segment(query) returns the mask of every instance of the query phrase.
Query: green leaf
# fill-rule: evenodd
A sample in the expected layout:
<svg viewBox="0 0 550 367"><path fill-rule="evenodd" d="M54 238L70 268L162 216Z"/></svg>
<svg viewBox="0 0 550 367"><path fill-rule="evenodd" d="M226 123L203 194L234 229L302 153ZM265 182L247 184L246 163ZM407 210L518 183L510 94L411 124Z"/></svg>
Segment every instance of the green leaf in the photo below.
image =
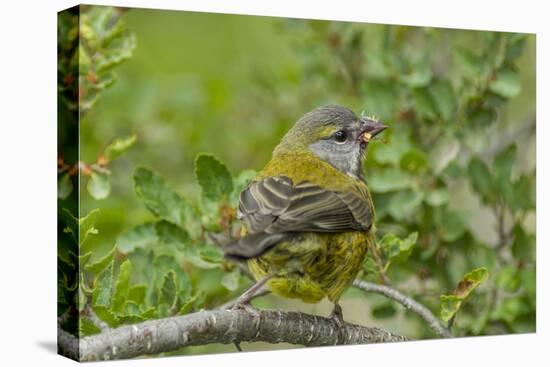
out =
<svg viewBox="0 0 550 367"><path fill-rule="evenodd" d="M507 35L506 54L505 58L509 61L513 60L520 56L523 51L527 38L527 34L511 33Z"/></svg>
<svg viewBox="0 0 550 367"><path fill-rule="evenodd" d="M495 80L490 84L489 89L493 92L505 98L511 98L516 96L520 93L521 89L521 82L520 77L517 71L511 68L505 67L497 72Z"/></svg>
<svg viewBox="0 0 550 367"><path fill-rule="evenodd" d="M221 283L224 287L230 291L236 291L239 285L240 273L240 268L236 268L230 272L225 274L222 278Z"/></svg>
<svg viewBox="0 0 550 367"><path fill-rule="evenodd" d="M481 267L473 270L466 274L455 290L455 295L463 299L467 298L474 289L487 280L489 273L487 269L483 267Z"/></svg>
<svg viewBox="0 0 550 367"><path fill-rule="evenodd" d="M101 320L105 322L111 327L116 327L118 326L120 321L119 319L108 307L99 305L96 305L92 307L95 313Z"/></svg>
<svg viewBox="0 0 550 367"><path fill-rule="evenodd" d="M175 274L175 281L177 285L177 291L179 295L184 298L190 295L192 290L191 282L187 273L183 271L179 261L175 259L173 255L164 254L160 254L155 256L152 263L153 271L153 276L152 283L155 289L159 291L158 295L160 295L160 290L162 289L166 274L172 270Z"/></svg>
<svg viewBox="0 0 550 367"><path fill-rule="evenodd" d="M514 239L512 245L512 253L516 259L527 262L530 261L535 261L535 253L536 247L535 236L526 233L522 226L519 224L514 225Z"/></svg>
<svg viewBox="0 0 550 367"><path fill-rule="evenodd" d="M106 148L104 153L105 157L109 162L117 158L123 154L127 151L135 144L137 140L137 136L135 134L124 138L119 138L115 140Z"/></svg>
<svg viewBox="0 0 550 367"><path fill-rule="evenodd" d="M516 297L516 298L505 299L500 302L494 310L491 315L491 320L503 320L508 324L512 324L518 317L525 313L526 309L527 309L526 305L521 298Z"/></svg>
<svg viewBox="0 0 550 367"><path fill-rule="evenodd" d="M137 285L132 285L129 289L127 300L130 301L134 302L137 304L143 304L145 301L145 297L147 289L147 285L145 284L135 284Z"/></svg>
<svg viewBox="0 0 550 367"><path fill-rule="evenodd" d="M458 48L454 54L457 64L463 68L466 75L469 79L471 79L479 77L483 69L483 61L480 56L476 54L469 49L465 48Z"/></svg>
<svg viewBox="0 0 550 367"><path fill-rule="evenodd" d="M451 121L451 120L455 113L457 108L457 98L454 91L452 85L448 79L442 79L444 80L439 80L430 86L430 93L435 103L436 108L439 113L445 121Z"/></svg>
<svg viewBox="0 0 550 367"><path fill-rule="evenodd" d="M437 114L436 103L432 96L426 88L417 88L412 91L416 111L422 118L433 119L435 118Z"/></svg>
<svg viewBox="0 0 550 367"><path fill-rule="evenodd" d="M373 146L368 148L373 150L373 156L375 161L382 164L388 164L395 165L399 164L403 156L412 148L409 136L408 129L399 127L401 128L388 132L391 134L385 136L388 140L387 144Z"/></svg>
<svg viewBox="0 0 550 367"><path fill-rule="evenodd" d="M481 106L483 107L478 107L470 111L468 118L469 123L474 126L487 126L496 121L497 115L496 110L489 106Z"/></svg>
<svg viewBox="0 0 550 367"><path fill-rule="evenodd" d="M133 228L130 230L125 232L118 236L117 241L118 247L121 252L125 253L129 253L133 251L137 248L145 248L150 245L154 245L159 241L157 234L154 221L149 223L146 223Z"/></svg>
<svg viewBox="0 0 550 367"><path fill-rule="evenodd" d="M440 298L441 307L440 312L440 316L443 321L448 322L459 310L462 303L461 299L454 295L441 295Z"/></svg>
<svg viewBox="0 0 550 367"><path fill-rule="evenodd" d="M521 281L517 267L512 265L506 265L499 269L496 275L495 284L498 288L505 290L509 292L513 292L517 290L521 285Z"/></svg>
<svg viewBox="0 0 550 367"><path fill-rule="evenodd" d="M112 307L112 311L117 312L123 312L124 306L129 294L129 286L131 271L132 266L130 260L126 259L120 266L120 267L115 286L113 297Z"/></svg>
<svg viewBox="0 0 550 367"><path fill-rule="evenodd" d="M88 181L87 189L90 194L94 199L99 200L107 198L110 193L111 187L109 176L105 174L94 171L91 175Z"/></svg>
<svg viewBox="0 0 550 367"><path fill-rule="evenodd" d="M535 208L536 199L535 186L535 176L521 175L517 181L513 183L513 186L511 190L512 197L508 198L505 198L509 206L514 210L530 210Z"/></svg>
<svg viewBox="0 0 550 367"><path fill-rule="evenodd" d="M185 245L190 242L189 235L181 228L169 222L165 221L159 221L155 223L155 230L159 240L162 244L167 245L174 245L182 251Z"/></svg>
<svg viewBox="0 0 550 367"><path fill-rule="evenodd" d="M87 215L83 217L78 220L79 226L79 237L81 246L87 239L89 235L96 234L99 232L94 227L97 216L100 210L96 208L89 211Z"/></svg>
<svg viewBox="0 0 550 367"><path fill-rule="evenodd" d="M108 253L99 259L91 263L85 265L84 268L85 270L90 272L96 275L100 273L111 261L113 259L115 252L116 254L117 247L115 244Z"/></svg>
<svg viewBox="0 0 550 367"><path fill-rule="evenodd" d="M80 316L79 321L79 335L81 338L83 337L92 335L100 333L101 331L93 322L86 318Z"/></svg>
<svg viewBox="0 0 550 367"><path fill-rule="evenodd" d="M156 308L154 307L149 307L142 312L140 316L144 320L152 319L155 315L156 311Z"/></svg>
<svg viewBox="0 0 550 367"><path fill-rule="evenodd" d="M450 196L448 190L444 188L440 188L442 189L436 189L427 193L425 197L425 202L431 206L440 206L446 204L449 200Z"/></svg>
<svg viewBox="0 0 550 367"><path fill-rule="evenodd" d="M218 201L228 197L233 190L233 179L227 167L211 155L203 154L198 154L195 160L195 173L197 181L200 185L204 196L213 201Z"/></svg>
<svg viewBox="0 0 550 367"><path fill-rule="evenodd" d="M214 246L208 245L201 246L192 246L186 251L185 255L185 259L190 262L194 265L200 268L204 269L208 269L219 268L223 261L223 256L220 250Z"/></svg>
<svg viewBox="0 0 550 367"><path fill-rule="evenodd" d="M68 209L64 208L62 210L63 215L65 216L68 227L64 229L64 233L70 233L73 238L73 240L81 246L87 239L89 235L93 235L98 233L97 229L94 226L99 209L97 208L93 209L85 216L79 219L74 216Z"/></svg>
<svg viewBox="0 0 550 367"><path fill-rule="evenodd" d="M98 276L94 280L94 290L92 300L93 306L97 306L101 307L110 308L112 300L113 288L113 275L114 269L113 261L111 261L106 268L104 268Z"/></svg>
<svg viewBox="0 0 550 367"><path fill-rule="evenodd" d="M160 298L159 303L163 303L169 306L170 308L176 305L177 301L177 294L178 294L175 271L171 270L164 275L160 292Z"/></svg>
<svg viewBox="0 0 550 367"><path fill-rule="evenodd" d="M468 171L473 188L480 196L484 202L492 202L494 199L494 192L492 180L492 176L487 166L483 161L476 157L475 157L470 160L468 167Z"/></svg>
<svg viewBox="0 0 550 367"><path fill-rule="evenodd" d="M441 238L447 242L452 242L457 240L465 233L466 229L466 224L462 213L452 211L447 208L442 208L441 212L439 212L435 220L438 225L438 233Z"/></svg>
<svg viewBox="0 0 550 367"><path fill-rule="evenodd" d="M444 321L448 321L456 315L464 301L471 293L475 289L481 284L487 280L489 274L487 269L483 267L472 270L466 274L457 286L452 295L443 295L440 297L441 305L441 319Z"/></svg>
<svg viewBox="0 0 550 367"><path fill-rule="evenodd" d="M412 149L405 154L401 159L400 164L401 168L407 171L418 174L418 173L427 169L428 167L428 159L425 153L417 149Z"/></svg>
<svg viewBox="0 0 550 367"><path fill-rule="evenodd" d="M190 297L183 303L178 312L178 315L182 315L186 314L191 311L198 301L199 301L204 297L205 293L201 291Z"/></svg>
<svg viewBox="0 0 550 367"><path fill-rule="evenodd" d="M442 173L442 175L446 176L451 179L456 179L460 177L463 174L464 170L462 166L456 162L455 161L451 161L445 168L441 173Z"/></svg>
<svg viewBox="0 0 550 367"><path fill-rule="evenodd" d="M534 308L536 308L536 267L525 267L520 271L520 275L521 283L525 290L527 294L528 298L533 304Z"/></svg>
<svg viewBox="0 0 550 367"><path fill-rule="evenodd" d="M364 99L363 105L366 112L376 112L377 117L383 121L393 119L393 117L398 108L397 103L399 95L399 90L396 84L390 81L384 80L371 79L366 83L364 85L364 91L363 95Z"/></svg>
<svg viewBox="0 0 550 367"><path fill-rule="evenodd" d="M432 78L432 72L430 66L428 62L422 62L416 66L410 74L401 76L400 80L405 84L410 87L414 88L423 87L427 86L430 82Z"/></svg>
<svg viewBox="0 0 550 367"><path fill-rule="evenodd" d="M122 323L135 323L145 321L145 320L142 316L142 311L138 304L132 301L127 301L124 305L124 310L118 315Z"/></svg>
<svg viewBox="0 0 550 367"><path fill-rule="evenodd" d="M388 168L390 169L381 170L369 176L368 184L369 188L372 192L379 193L383 193L392 191L401 190L414 187L415 182L413 178L402 170Z"/></svg>
<svg viewBox="0 0 550 367"><path fill-rule="evenodd" d="M392 196L389 202L388 207L388 211L391 216L397 220L401 220L410 219L415 216L417 211L422 203L424 196L423 192L407 190L405 191L401 191Z"/></svg>
<svg viewBox="0 0 550 367"><path fill-rule="evenodd" d="M195 208L169 187L165 180L161 176L146 168L141 167L136 169L134 176L134 183L136 192L138 196L152 213L159 217L184 228L193 238L199 237L201 231L200 222L197 220L198 214Z"/></svg>
<svg viewBox="0 0 550 367"><path fill-rule="evenodd" d="M388 269L391 264L401 263L406 261L412 252L417 240L418 234L416 231L404 239L403 240L391 233L386 234L379 242L378 245L387 261L385 268Z"/></svg>
<svg viewBox="0 0 550 367"><path fill-rule="evenodd" d="M58 198L62 200L67 199L73 190L73 186L71 178L68 172L67 172L59 176L58 177Z"/></svg>

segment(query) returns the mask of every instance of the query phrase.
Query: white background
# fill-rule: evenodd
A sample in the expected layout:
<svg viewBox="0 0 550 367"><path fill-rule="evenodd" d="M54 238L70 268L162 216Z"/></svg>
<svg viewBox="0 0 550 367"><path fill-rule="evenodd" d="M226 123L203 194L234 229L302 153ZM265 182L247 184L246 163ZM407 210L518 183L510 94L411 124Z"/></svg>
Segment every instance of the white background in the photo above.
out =
<svg viewBox="0 0 550 367"><path fill-rule="evenodd" d="M0 363L5 366L30 364L63 366L75 363L56 354L56 54L56 12L77 3L73 1L44 0L40 1L4 1L0 7L0 188ZM449 341L421 341L404 343L292 350L283 352L266 352L155 359L104 363L119 366L163 366L187 364L201 366L222 365L237 366L298 365L302 366L352 364L356 366L396 365L451 366L488 365L508 366L522 364L539 365L548 363L548 348L550 344L548 283L549 279L548 255L549 215L548 149L549 61L549 21L545 1L451 1L350 1L345 0L329 1L254 1L114 0L91 2L95 4L130 6L342 20L537 33L537 261L537 334L508 336L467 338Z"/></svg>

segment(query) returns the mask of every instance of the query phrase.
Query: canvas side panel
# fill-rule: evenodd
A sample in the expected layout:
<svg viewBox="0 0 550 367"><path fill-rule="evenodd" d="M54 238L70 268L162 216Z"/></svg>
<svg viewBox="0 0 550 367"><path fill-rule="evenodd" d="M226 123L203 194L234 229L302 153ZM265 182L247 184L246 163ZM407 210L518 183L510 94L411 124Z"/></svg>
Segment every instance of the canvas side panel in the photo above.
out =
<svg viewBox="0 0 550 367"><path fill-rule="evenodd" d="M57 108L58 176L57 232L58 236L57 248L58 280L57 288L58 300L57 310L58 324L58 352L75 360L79 360L78 339L71 336L78 336L79 322L78 313L79 277L79 237L78 232L79 202L78 182L79 178L79 124L78 89L79 56L78 52L80 7L76 6L58 13L57 31L58 35L58 53ZM71 348L66 347L71 344Z"/></svg>

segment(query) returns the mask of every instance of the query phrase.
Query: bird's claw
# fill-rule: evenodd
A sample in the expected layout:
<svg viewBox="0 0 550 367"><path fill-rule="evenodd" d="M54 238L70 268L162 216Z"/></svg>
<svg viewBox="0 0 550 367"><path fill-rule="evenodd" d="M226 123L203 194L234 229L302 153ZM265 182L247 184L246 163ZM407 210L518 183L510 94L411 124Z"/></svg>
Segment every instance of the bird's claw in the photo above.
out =
<svg viewBox="0 0 550 367"><path fill-rule="evenodd" d="M343 327L344 323L343 314L341 306L337 304L335 304L333 309L329 317L330 319L334 321L338 328L339 328Z"/></svg>

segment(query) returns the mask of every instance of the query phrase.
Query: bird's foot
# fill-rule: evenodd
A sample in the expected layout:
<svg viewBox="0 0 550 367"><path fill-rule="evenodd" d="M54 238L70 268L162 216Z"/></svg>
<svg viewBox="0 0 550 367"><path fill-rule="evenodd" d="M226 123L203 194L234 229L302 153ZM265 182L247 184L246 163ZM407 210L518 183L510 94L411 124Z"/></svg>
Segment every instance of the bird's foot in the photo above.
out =
<svg viewBox="0 0 550 367"><path fill-rule="evenodd" d="M341 328L344 324L343 314L341 306L339 304L335 303L332 311L329 317L331 319L334 321L338 328Z"/></svg>
<svg viewBox="0 0 550 367"><path fill-rule="evenodd" d="M246 301L242 302L238 302L233 305L230 309L233 310L243 310L247 313L254 318L258 318L258 320L260 316L260 312L249 302L251 301ZM242 349L239 341L234 341L233 343L238 352L242 352Z"/></svg>

